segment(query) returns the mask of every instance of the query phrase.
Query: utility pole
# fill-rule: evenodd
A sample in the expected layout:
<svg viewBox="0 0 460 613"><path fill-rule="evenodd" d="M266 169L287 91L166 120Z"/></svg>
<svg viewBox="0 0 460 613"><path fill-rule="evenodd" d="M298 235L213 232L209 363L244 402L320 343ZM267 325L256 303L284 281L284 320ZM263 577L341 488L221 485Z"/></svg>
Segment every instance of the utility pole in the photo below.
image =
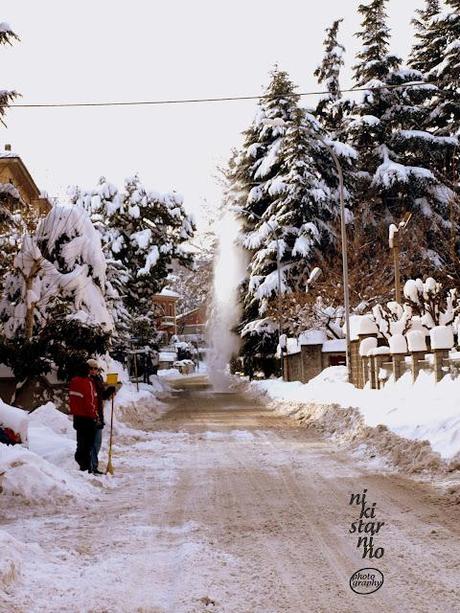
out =
<svg viewBox="0 0 460 613"><path fill-rule="evenodd" d="M346 346L346 360L348 371L349 381L352 382L350 342L350 314L349 291L348 268L347 245L346 222L345 217L344 194L344 188L343 171L339 159L332 146L317 134L316 135L319 141L323 144L330 154L335 164L339 182L339 195L340 209L341 231L342 261L343 287L345 324Z"/></svg>

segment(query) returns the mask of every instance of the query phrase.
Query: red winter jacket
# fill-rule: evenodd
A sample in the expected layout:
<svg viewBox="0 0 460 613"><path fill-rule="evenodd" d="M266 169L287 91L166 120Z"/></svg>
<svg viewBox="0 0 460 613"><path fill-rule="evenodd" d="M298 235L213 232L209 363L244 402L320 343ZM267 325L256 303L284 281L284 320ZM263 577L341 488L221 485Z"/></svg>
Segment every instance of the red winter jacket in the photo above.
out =
<svg viewBox="0 0 460 613"><path fill-rule="evenodd" d="M98 416L97 395L94 383L89 378L76 376L71 379L69 386L70 413L75 416L84 417L97 420Z"/></svg>

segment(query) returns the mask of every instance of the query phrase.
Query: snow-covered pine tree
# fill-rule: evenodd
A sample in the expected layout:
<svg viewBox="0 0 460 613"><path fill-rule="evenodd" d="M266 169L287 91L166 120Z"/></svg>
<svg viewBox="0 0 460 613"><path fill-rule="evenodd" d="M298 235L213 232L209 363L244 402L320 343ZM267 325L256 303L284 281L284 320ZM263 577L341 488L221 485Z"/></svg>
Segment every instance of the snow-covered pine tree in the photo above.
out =
<svg viewBox="0 0 460 613"><path fill-rule="evenodd" d="M34 235L25 235L22 240L20 249L14 260L14 267L5 282L5 291L0 304L0 316L4 324L5 335L9 338L19 335L29 338L38 333L46 326L50 318L50 308L58 301L63 305L63 313L70 318L76 318L90 325L100 325L109 331L113 328L112 318L106 307L105 300L105 261L102 251L99 237L85 211L80 207L55 205L45 218L41 221Z"/></svg>
<svg viewBox="0 0 460 613"><path fill-rule="evenodd" d="M415 28L414 42L409 57L408 63L410 67L421 72L428 80L432 80L433 76L431 73L432 69L441 61L443 53L444 37L439 30L438 25L438 20L434 18L440 15L440 4L439 0L425 0L425 5L424 9L418 9L412 23Z"/></svg>
<svg viewBox="0 0 460 613"><path fill-rule="evenodd" d="M409 253L405 265L408 273L428 272L433 266L449 268L452 263L452 255L449 245L451 226L449 219L449 207L453 192L432 172L434 155L447 155L456 145L455 140L437 137L418 128L424 125L429 108L426 103L432 95L433 86L423 82L423 75L416 70L400 68L401 60L389 52L389 30L386 24L385 0L374 0L358 7L363 18L362 29L358 34L363 43L363 49L358 55L358 63L354 68L356 87L370 87L355 105L347 126L349 141L359 153L357 193L360 197L355 204L355 249L362 249L362 259L375 268L375 275L382 275L387 262L374 262L375 242L387 243L387 226L394 221L398 222L406 212L414 213L414 223Z"/></svg>
<svg viewBox="0 0 460 613"><path fill-rule="evenodd" d="M279 152L287 129L298 107L299 98L295 91L295 87L286 72L275 68L271 74L270 82L259 102L259 108L255 118L248 130L243 133L244 138L243 147L233 156L231 182L234 186L233 190L237 197L237 204L246 211L241 213L241 218L245 224L245 229L250 230L257 226L258 222L248 214L252 212L260 216L264 215L270 207L277 195L277 187L276 178L280 167Z"/></svg>
<svg viewBox="0 0 460 613"><path fill-rule="evenodd" d="M287 127L280 153L280 166L277 180L271 183L276 186L276 197L270 209L270 218L266 214L256 230L245 237L245 245L256 249L249 266L249 292L258 300L260 312L265 313L267 301L278 294L277 257L277 242L280 250L282 285L283 293L304 289L311 271L317 263L320 250L330 248L335 239L331 223L338 211L332 199L332 193L322 177L317 164L321 147L316 136L319 132L319 127L312 116L298 108L293 114L290 123Z"/></svg>
<svg viewBox="0 0 460 613"><path fill-rule="evenodd" d="M314 73L319 83L326 87L328 93L322 95L316 107L315 115L332 138L339 135L341 131L343 117L346 106L343 101L339 83L340 71L344 63L345 46L338 42L338 33L340 25L343 19L338 19L333 22L332 26L326 29L326 37L324 43L325 53L322 62L317 68Z"/></svg>
<svg viewBox="0 0 460 613"><path fill-rule="evenodd" d="M107 225L107 220L121 204L121 197L116 186L108 182L104 177L100 177L97 188L91 192L82 193L78 186L70 186L67 193L70 204L79 204L87 211L94 226L99 233L106 262L106 279L105 296L107 306L113 317L115 329L113 341L114 345L125 344L132 323L132 319L125 305L125 297L127 293L127 287L130 277L130 272L121 260L115 260L111 251L112 241L112 234Z"/></svg>
<svg viewBox="0 0 460 613"><path fill-rule="evenodd" d="M270 81L259 102L258 111L250 127L243 133L244 139L241 149L233 153L227 174L228 187L226 200L230 206L237 206L241 209L238 215L242 225L241 242L250 255L255 256L264 241L274 239L273 231L267 223L274 212L273 207L282 185L278 177L281 165L279 154L283 144L283 140L297 110L299 98L295 91L295 87L286 72L275 68L271 74ZM250 322L257 320L261 315L258 301L248 279L241 285L241 297L243 305L242 327ZM262 339L255 334L245 337L243 352L253 353ZM270 346L273 353L276 347L275 337L270 341L264 332L263 345L265 349Z"/></svg>
<svg viewBox="0 0 460 613"><path fill-rule="evenodd" d="M445 14L441 12L439 0L426 0L425 8L416 12L416 17L412 22L416 28L415 41L409 59L409 65L423 74L428 82L434 86L429 97L424 100L425 113L419 124L420 128L438 136L454 137L459 132L458 109L459 96L457 92L458 88L453 83L455 76L450 74L452 66L456 63L448 60L450 45L450 52L455 54L455 42L458 38L460 31L452 33L451 27L455 28L455 17L450 13ZM458 163L455 157L455 147L449 151L438 147L428 152L431 157L431 168L439 179L455 190L456 170ZM460 61L460 56L457 56L457 65ZM457 85L459 80L457 71Z"/></svg>
<svg viewBox="0 0 460 613"><path fill-rule="evenodd" d="M447 136L460 135L460 0L445 0L447 12L433 18L434 24L434 33L436 40L442 39L442 53L435 56L437 63L432 67L430 74L440 89L439 103L432 113L432 120L436 127L438 133Z"/></svg>
<svg viewBox="0 0 460 613"><path fill-rule="evenodd" d="M92 219L101 235L104 251L108 260L122 266L124 273L124 280L114 287L124 299L125 305L131 314L147 314L151 308L153 295L163 288L171 263L178 262L186 267L192 263L192 256L183 249L183 244L193 236L194 224L190 217L184 212L182 196L175 192L163 194L145 189L138 176L126 180L124 188L121 192L103 178L92 192L82 194L77 198L73 195L73 201L78 201L89 211Z"/></svg>
<svg viewBox="0 0 460 613"><path fill-rule="evenodd" d="M52 362L56 365L60 376L67 377L77 361L88 358L91 351L105 353L114 323L105 303L105 263L99 236L83 208L75 206L55 205L48 215L41 221L34 235L26 235L22 238L20 250L15 257L13 269L6 278L5 289L0 302L0 318L3 328L0 351L14 371L18 379L39 375L50 370ZM24 361L24 356L29 348L31 359Z"/></svg>

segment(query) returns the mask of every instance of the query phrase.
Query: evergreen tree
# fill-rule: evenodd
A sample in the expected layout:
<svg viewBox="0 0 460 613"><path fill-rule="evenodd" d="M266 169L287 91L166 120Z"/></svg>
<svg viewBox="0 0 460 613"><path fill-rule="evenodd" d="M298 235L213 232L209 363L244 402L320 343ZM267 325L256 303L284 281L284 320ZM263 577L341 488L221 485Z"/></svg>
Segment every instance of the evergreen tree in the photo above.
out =
<svg viewBox="0 0 460 613"><path fill-rule="evenodd" d="M336 136L340 131L345 108L342 99L339 80L340 71L344 63L343 57L345 52L345 47L338 42L337 38L339 27L343 19L339 19L334 21L331 27L326 29L326 38L324 42L325 55L322 62L315 71L314 74L317 78L319 83L324 85L327 89L327 94L322 95L316 107L315 114L328 133L332 136Z"/></svg>
<svg viewBox="0 0 460 613"><path fill-rule="evenodd" d="M26 379L38 377L50 371L54 365L60 378L68 378L78 363L89 357L92 352L105 353L108 349L113 323L105 302L105 262L98 234L93 227L85 211L81 207L56 205L43 220L33 235L27 234L22 237L20 248L14 259L12 269L6 279L4 292L0 301L0 323L4 332L0 336L0 360L12 368L19 383Z"/></svg>
<svg viewBox="0 0 460 613"><path fill-rule="evenodd" d="M262 243L270 239L270 248L265 253L272 263L268 267L276 267L276 253L273 260L273 247L276 229L269 222L275 210L275 203L284 186L279 177L281 167L280 152L288 129L297 111L299 98L295 91L294 85L286 72L275 69L271 74L269 84L259 102L258 112L250 127L243 134L244 140L241 150L233 152L227 173L228 184L225 198L229 205L241 207L238 216L242 225L241 242L250 256L255 257ZM260 306L255 287L256 276L250 275L241 287L241 297L243 305L242 327L260 316ZM249 336L250 344L245 343L248 351L256 350L261 337L256 334ZM266 333L262 345L267 346ZM276 348L274 339L269 345Z"/></svg>
<svg viewBox="0 0 460 613"><path fill-rule="evenodd" d="M411 21L416 30L414 37L414 42L408 61L409 66L419 71L425 75L428 80L432 80L432 76L431 71L442 59L443 36L441 36L438 28L438 22L434 18L438 16L440 12L440 5L439 0L425 0L425 8L416 10L416 17Z"/></svg>
<svg viewBox="0 0 460 613"><path fill-rule="evenodd" d="M442 53L435 56L437 62L431 70L430 74L440 89L440 94L438 103L432 114L432 119L437 129L437 133L447 136L460 135L460 0L446 0L447 12L435 18L435 33L438 40L442 40Z"/></svg>
<svg viewBox="0 0 460 613"><path fill-rule="evenodd" d="M0 291L4 275L11 265L13 254L16 250L18 245L18 238L25 229L21 217L17 214L17 209L23 205L19 192L12 185L0 183L0 250L2 254L0 261ZM17 91L0 89L0 123L4 124L3 118L7 111L8 106L18 95ZM12 44L13 40L19 40L18 36L13 32L11 28L6 22L0 23L0 45Z"/></svg>
<svg viewBox="0 0 460 613"><path fill-rule="evenodd" d="M126 180L124 188L121 192L102 177L97 188L91 192L81 194L77 191L72 194L72 201L81 203L88 211L101 236L104 251L108 260L113 262L112 286L123 299L125 306L131 314L147 314L151 308L153 295L163 287L173 261L189 267L193 257L183 249L183 243L193 236L194 224L184 211L182 197L175 192L163 194L146 190L139 178L135 176ZM123 273L123 278L115 271L118 265Z"/></svg>
<svg viewBox="0 0 460 613"><path fill-rule="evenodd" d="M255 223L249 213L253 212L260 216L266 214L276 198L278 186L276 180L280 166L279 154L286 131L296 111L299 98L295 91L295 87L286 72L276 69L272 72L270 82L264 94L259 103L259 109L249 129L243 133L244 139L243 145L240 151L234 155L231 181L234 185L233 190L237 197L237 202L247 213L242 212L241 216L248 228L254 227Z"/></svg>
<svg viewBox="0 0 460 613"><path fill-rule="evenodd" d="M11 90L0 90L0 122L4 124L3 117L5 116L7 109L9 105L18 95L17 91ZM14 32L8 24L3 21L0 25L0 45L12 44L14 40L19 40L18 36Z"/></svg>
<svg viewBox="0 0 460 613"><path fill-rule="evenodd" d="M355 236L362 243L372 245L363 256L371 265L376 263L375 274L382 274L383 263L372 262L376 241L386 242L388 224L399 221L406 211L414 213L417 230L417 243L407 262L409 269L417 273L433 266L448 267L452 262L449 246L449 208L453 193L433 171L433 156L449 155L456 141L439 137L418 128L426 124L433 88L423 82L423 75L418 71L400 68L401 61L389 52L389 30L386 24L385 0L373 0L368 4L359 6L359 12L363 15L362 31L358 33L364 44L363 50L358 54L359 61L354 69L357 87L370 87L355 106L347 126L348 138L359 154L357 194L359 198L355 205ZM421 84L407 86L415 81Z"/></svg>
<svg viewBox="0 0 460 613"><path fill-rule="evenodd" d="M61 317L76 318L90 325L100 325L110 332L114 324L105 304L105 260L102 252L100 240L85 211L80 207L56 205L41 222L34 235L22 236L21 246L14 259L13 268L5 281L5 290L0 303L0 319L4 324L4 334L9 339L19 335L29 338L41 333L42 329L52 321L51 309L59 307Z"/></svg>

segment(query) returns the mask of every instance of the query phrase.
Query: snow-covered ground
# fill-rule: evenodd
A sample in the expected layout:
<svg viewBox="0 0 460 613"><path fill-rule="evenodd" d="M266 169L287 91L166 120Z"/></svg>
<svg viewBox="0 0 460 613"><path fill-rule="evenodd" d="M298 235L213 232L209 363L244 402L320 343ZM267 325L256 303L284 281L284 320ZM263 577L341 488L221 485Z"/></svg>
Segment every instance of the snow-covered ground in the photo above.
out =
<svg viewBox="0 0 460 613"><path fill-rule="evenodd" d="M394 464L405 470L416 471L425 469L454 468L460 464L460 380L447 376L438 384L434 383L432 373L422 372L414 385L409 372L396 382L390 379L383 390L359 389L346 382L347 374L345 367L330 367L306 384L298 382L284 382L278 379L252 382L251 386L255 394L264 393L272 401L272 405L283 414L291 414L300 420L316 426L338 439L356 446L362 445L361 449L377 449ZM405 441L412 441L410 446Z"/></svg>
<svg viewBox="0 0 460 613"><path fill-rule="evenodd" d="M247 396L236 393L188 392L170 397L169 410L160 420L153 420L146 404L143 414L126 410L125 417L131 429L141 417L144 431L117 434L114 458L115 477L78 477L94 494L88 498L81 496L65 500L51 496L43 502L26 504L21 496L1 495L2 521L0 528L0 611L44 613L154 613L278 613L366 611L370 606L379 611L429 611L435 613L458 611L458 516L455 505L449 505L426 486L357 461L291 419L281 417ZM377 506L377 518L385 523L375 542L386 550L384 558L371 561L385 576L384 588L366 599L350 591L349 580L354 571L368 565L349 530L359 511L349 505L350 493L365 489Z"/></svg>
<svg viewBox="0 0 460 613"><path fill-rule="evenodd" d="M103 490L117 487L118 475L97 477L78 470L74 457L76 442L71 417L57 410L54 404L50 402L38 408L30 414L0 401L0 424L20 433L23 444L11 446L0 444L0 503L2 510L0 516L5 520L9 515L20 516L28 509L40 508L50 516L69 505L70 507L92 504L100 500ZM116 397L114 405L114 454L126 444L146 440L146 434L136 429L140 422L145 422L147 414L150 419L157 419L165 410L166 406L159 398L168 396L168 387L160 380L152 377L152 385L140 384L138 392L135 385L125 381ZM16 610L8 597L10 588L20 578L21 570L28 559L39 560L43 553L38 544L25 544L0 528L0 610ZM100 457L102 467L107 457L108 431L106 426ZM106 424L110 423L110 404L106 403ZM49 560L43 559L44 564L49 564Z"/></svg>

